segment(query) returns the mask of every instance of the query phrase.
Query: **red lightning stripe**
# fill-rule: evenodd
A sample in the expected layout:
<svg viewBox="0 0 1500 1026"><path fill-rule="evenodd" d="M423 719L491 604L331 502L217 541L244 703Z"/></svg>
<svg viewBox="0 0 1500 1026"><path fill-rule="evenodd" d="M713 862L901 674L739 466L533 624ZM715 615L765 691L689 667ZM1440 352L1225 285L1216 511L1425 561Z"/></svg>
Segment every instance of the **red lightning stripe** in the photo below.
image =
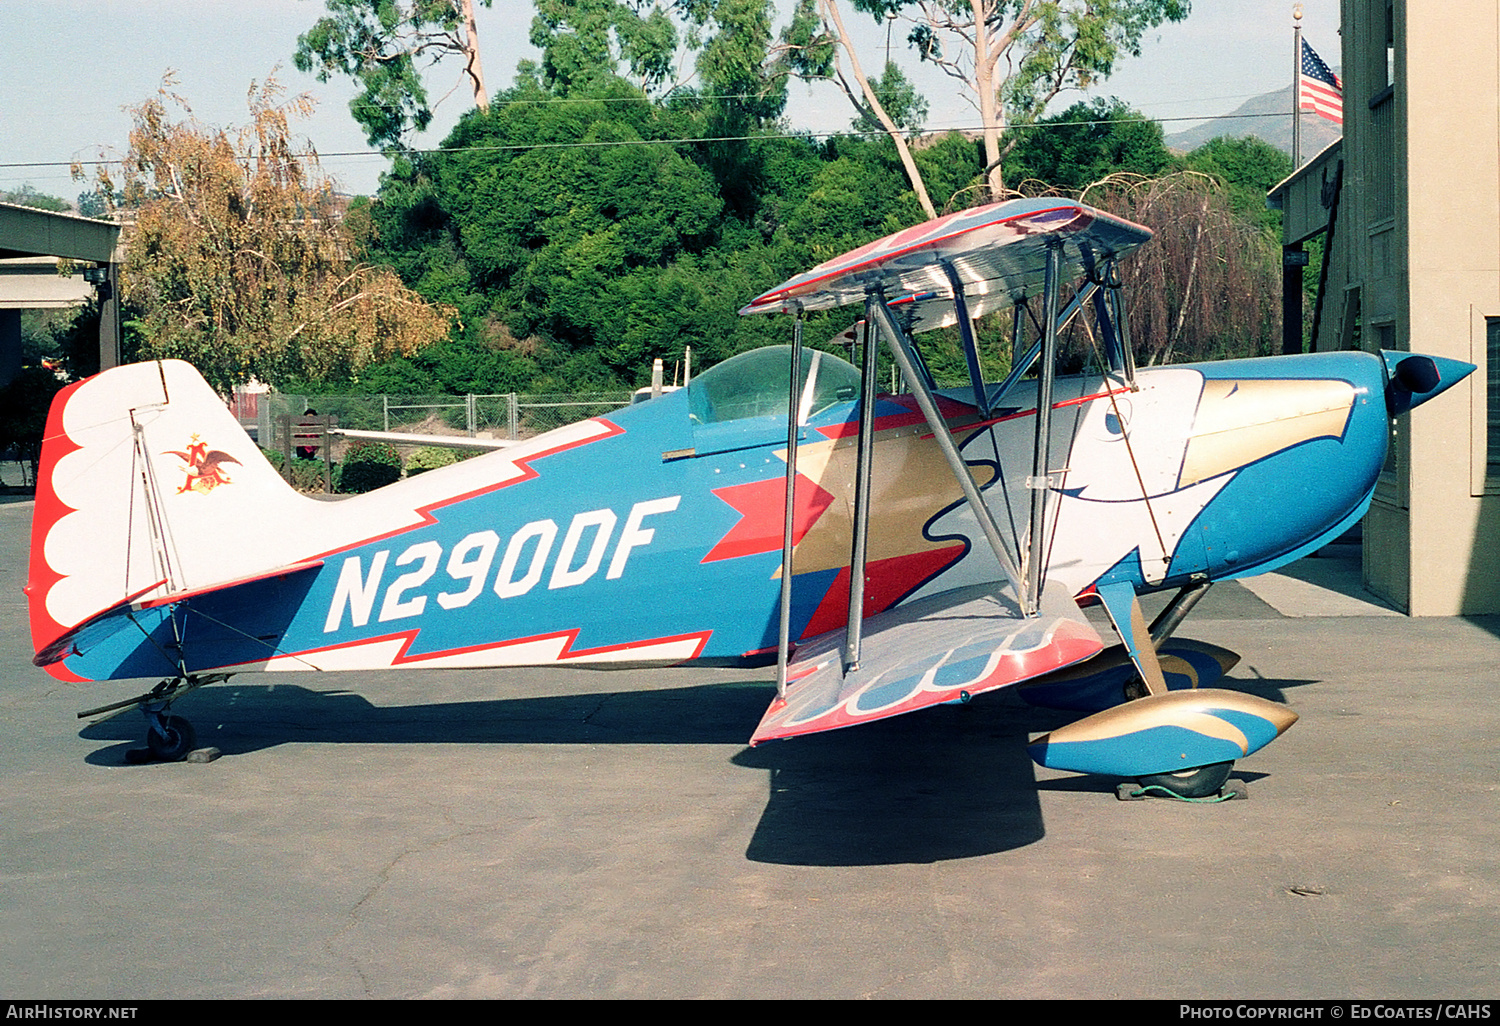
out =
<svg viewBox="0 0 1500 1026"><path fill-rule="evenodd" d="M274 658L278 661L309 659L325 653L374 647L396 640L401 642L389 665L393 667L408 665L419 666L426 662L479 652L497 653L547 640L560 640L562 644L555 662L561 663L609 654L626 654L634 650L687 641L695 642L695 649L682 661L689 661L698 658L711 637L712 631L707 630L654 638L647 638L589 648L574 648L580 628L572 628L516 638L414 654L409 653L421 631L419 626L379 636L291 652L278 652ZM248 664L227 664L213 669L227 670L237 666L262 665L257 662ZM496 666L512 665L497 661ZM515 665L548 665L527 663Z"/></svg>
<svg viewBox="0 0 1500 1026"><path fill-rule="evenodd" d="M713 494L740 513L741 518L702 559L701 564L779 550L782 546L784 525L785 478L772 478L763 481L714 489ZM792 543L797 544L833 501L833 495L805 476L798 473Z"/></svg>
<svg viewBox="0 0 1500 1026"><path fill-rule="evenodd" d="M906 408L906 412L881 415L877 415L874 421L875 432L926 423L926 418L917 407L915 399L908 395L880 397L878 401ZM946 421L975 413L975 407L943 396L936 396L938 407ZM858 434L858 419L819 428L818 432L831 439L854 437Z"/></svg>
<svg viewBox="0 0 1500 1026"><path fill-rule="evenodd" d="M869 561L864 596L864 616L868 617L887 609L947 568L964 554L967 546L960 543L946 547ZM800 636L805 639L842 627L848 622L850 567L844 566L835 577Z"/></svg>

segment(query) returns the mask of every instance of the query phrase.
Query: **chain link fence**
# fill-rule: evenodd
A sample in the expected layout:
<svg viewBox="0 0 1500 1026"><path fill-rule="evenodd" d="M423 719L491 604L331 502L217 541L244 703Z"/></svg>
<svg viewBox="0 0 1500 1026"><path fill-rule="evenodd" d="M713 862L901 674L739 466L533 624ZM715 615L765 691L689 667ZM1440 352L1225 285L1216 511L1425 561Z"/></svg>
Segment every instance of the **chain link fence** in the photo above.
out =
<svg viewBox="0 0 1500 1026"><path fill-rule="evenodd" d="M529 438L561 426L609 413L629 404L633 395L627 391L594 393L458 395L301 395L278 392L238 397L237 411L243 425L256 425L259 445L270 448L280 445L274 434L282 417L300 418L308 414L334 417L338 426L345 429L517 440Z"/></svg>

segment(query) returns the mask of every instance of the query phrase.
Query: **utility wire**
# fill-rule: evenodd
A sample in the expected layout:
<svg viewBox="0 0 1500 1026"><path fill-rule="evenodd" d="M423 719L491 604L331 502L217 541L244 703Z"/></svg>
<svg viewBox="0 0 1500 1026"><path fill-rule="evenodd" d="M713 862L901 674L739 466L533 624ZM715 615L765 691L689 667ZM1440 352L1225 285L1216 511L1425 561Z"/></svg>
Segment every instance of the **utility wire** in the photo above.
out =
<svg viewBox="0 0 1500 1026"><path fill-rule="evenodd" d="M872 134L842 130L821 132L805 131L761 133L752 135L517 144L478 145L459 147L429 147L402 149L394 152L402 156L456 153L521 152L560 149L592 149L623 146L652 145L682 145L769 140L822 139ZM1290 116L1293 111L1277 111L1268 113L1158 118L1093 118L1075 121L1039 123L1006 126L1004 132L1035 131L1105 124L1163 123L1191 121L1218 121ZM101 158L63 161L17 162L0 162L0 169L51 168L124 163L121 158L105 159ZM388 152L377 150L319 152L312 151L296 154L300 159L314 158L318 159L391 156ZM955 126L918 135L940 135L952 132L983 132L981 126Z"/></svg>

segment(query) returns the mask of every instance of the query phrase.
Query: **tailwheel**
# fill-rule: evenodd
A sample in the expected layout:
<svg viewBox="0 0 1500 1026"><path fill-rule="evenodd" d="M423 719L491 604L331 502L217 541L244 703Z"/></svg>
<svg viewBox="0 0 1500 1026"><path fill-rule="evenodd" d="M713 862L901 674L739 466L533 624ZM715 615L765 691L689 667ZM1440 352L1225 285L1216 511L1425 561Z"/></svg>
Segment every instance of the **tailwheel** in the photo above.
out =
<svg viewBox="0 0 1500 1026"><path fill-rule="evenodd" d="M125 757L128 763L138 764L154 761L174 762L186 759L193 762L211 762L220 755L217 747L195 750L196 734L187 718L168 714L172 703L199 687L228 680L230 673L216 673L170 678L160 681L150 692L77 713L78 718L99 717L94 723L101 723L131 708L139 709L148 719L147 748L127 750Z"/></svg>
<svg viewBox="0 0 1500 1026"><path fill-rule="evenodd" d="M188 720L180 716L159 714L154 717L147 734L147 745L154 759L165 762L182 761L194 748L196 741L194 729Z"/></svg>
<svg viewBox="0 0 1500 1026"><path fill-rule="evenodd" d="M1195 800L1225 796L1223 792L1233 767L1233 762L1221 762L1179 771L1139 776L1136 787L1127 782L1120 784L1116 795L1125 801L1153 796ZM1244 797L1237 793L1226 797Z"/></svg>

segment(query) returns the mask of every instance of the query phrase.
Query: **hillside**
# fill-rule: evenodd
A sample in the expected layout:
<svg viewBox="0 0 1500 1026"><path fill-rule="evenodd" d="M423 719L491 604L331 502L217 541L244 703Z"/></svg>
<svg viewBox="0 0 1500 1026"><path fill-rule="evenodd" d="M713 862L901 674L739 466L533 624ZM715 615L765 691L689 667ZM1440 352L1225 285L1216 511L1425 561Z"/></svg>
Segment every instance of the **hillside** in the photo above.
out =
<svg viewBox="0 0 1500 1026"><path fill-rule="evenodd" d="M1220 136L1240 137L1255 136L1289 154L1292 149L1292 121L1289 112L1292 106L1292 86L1253 97L1228 115L1210 120L1192 128L1165 137L1165 144L1174 151L1189 152L1211 139ZM1338 126L1310 112L1304 112L1302 120L1302 154L1304 160L1319 152L1339 137L1341 132Z"/></svg>

